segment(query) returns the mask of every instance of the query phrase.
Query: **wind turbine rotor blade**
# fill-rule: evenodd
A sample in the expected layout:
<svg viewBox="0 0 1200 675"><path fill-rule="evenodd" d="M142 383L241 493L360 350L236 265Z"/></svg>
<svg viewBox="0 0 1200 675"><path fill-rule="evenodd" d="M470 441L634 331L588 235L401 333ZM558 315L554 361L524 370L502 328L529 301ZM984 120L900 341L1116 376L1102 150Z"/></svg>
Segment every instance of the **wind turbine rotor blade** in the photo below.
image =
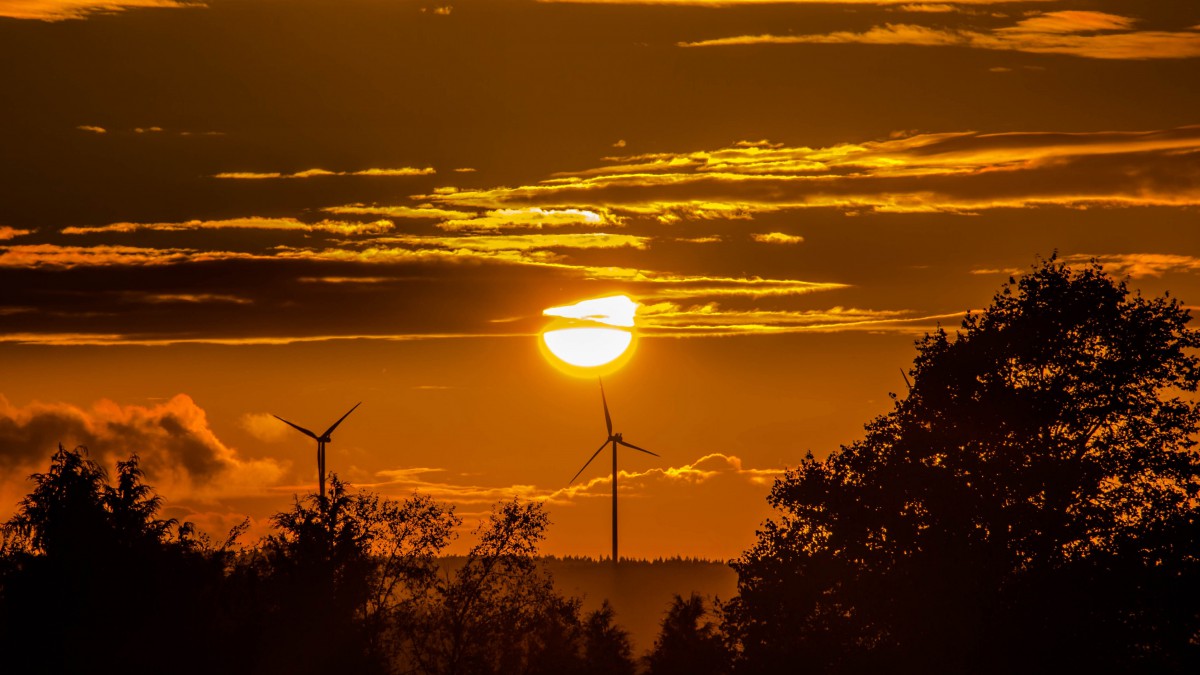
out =
<svg viewBox="0 0 1200 675"><path fill-rule="evenodd" d="M650 455L657 457L661 457L661 456L653 452L629 443L622 440L618 440L617 443L632 449L637 450Z"/></svg>
<svg viewBox="0 0 1200 675"><path fill-rule="evenodd" d="M610 437L613 435L613 429L610 414L608 409L602 381L598 379L600 385L602 396L602 401L604 409L607 432Z"/></svg>
<svg viewBox="0 0 1200 675"><path fill-rule="evenodd" d="M361 405L361 401L360 401L330 427L324 432L323 437L328 437L341 423L347 417L360 405Z"/></svg>
<svg viewBox="0 0 1200 675"><path fill-rule="evenodd" d="M606 440L598 449L578 472L572 478L568 485L574 482L590 464L608 444L610 440Z"/></svg>
<svg viewBox="0 0 1200 675"><path fill-rule="evenodd" d="M272 415L272 416L315 440L319 440L317 436L311 431L307 429L292 423L276 415Z"/></svg>

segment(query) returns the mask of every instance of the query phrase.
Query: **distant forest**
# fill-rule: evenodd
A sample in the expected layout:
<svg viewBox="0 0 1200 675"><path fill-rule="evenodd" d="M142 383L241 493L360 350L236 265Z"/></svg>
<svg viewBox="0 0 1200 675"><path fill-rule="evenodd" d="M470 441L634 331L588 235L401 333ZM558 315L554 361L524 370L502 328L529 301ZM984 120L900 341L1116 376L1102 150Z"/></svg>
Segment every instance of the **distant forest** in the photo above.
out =
<svg viewBox="0 0 1200 675"><path fill-rule="evenodd" d="M136 454L109 473L82 449L59 448L3 530L0 554L0 648L7 673L406 673L434 675L574 674L1157 673L1200 673L1200 400L1200 336L1178 299L1137 295L1094 264L1072 270L1052 257L1003 287L985 310L968 315L954 335L940 329L918 341L907 390L895 396L892 410L867 423L864 435L821 460L809 455L775 482L768 499L777 514L760 527L755 545L729 564L738 577L731 597L711 601L697 594L675 594L660 618L653 644L635 654L629 634L607 602L587 608L551 576L572 574L572 559L548 562L537 555L549 518L539 502L502 501L474 531L467 555L448 560L443 553L461 522L451 507L419 494L399 502L352 488L333 476L326 496L306 495L272 518L271 535L246 543L242 526L217 541L185 523L160 518L161 499L146 482Z"/></svg>

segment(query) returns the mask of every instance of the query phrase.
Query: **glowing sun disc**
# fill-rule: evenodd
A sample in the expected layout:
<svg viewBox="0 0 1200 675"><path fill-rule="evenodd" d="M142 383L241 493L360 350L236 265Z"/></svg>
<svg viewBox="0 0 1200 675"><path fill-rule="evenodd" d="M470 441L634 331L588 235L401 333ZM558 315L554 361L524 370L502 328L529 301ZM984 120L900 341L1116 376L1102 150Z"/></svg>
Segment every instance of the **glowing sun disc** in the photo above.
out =
<svg viewBox="0 0 1200 675"><path fill-rule="evenodd" d="M553 355L570 365L583 368L595 368L611 363L623 355L632 343L633 335L630 331L610 328L591 328L579 327L545 331L541 336L545 345Z"/></svg>

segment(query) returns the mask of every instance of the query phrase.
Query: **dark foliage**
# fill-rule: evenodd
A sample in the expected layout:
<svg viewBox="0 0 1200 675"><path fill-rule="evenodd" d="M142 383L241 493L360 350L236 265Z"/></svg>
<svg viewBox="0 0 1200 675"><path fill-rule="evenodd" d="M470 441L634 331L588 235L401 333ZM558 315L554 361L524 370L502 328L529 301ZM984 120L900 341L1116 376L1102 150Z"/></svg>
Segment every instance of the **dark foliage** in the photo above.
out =
<svg viewBox="0 0 1200 675"><path fill-rule="evenodd" d="M867 424L865 437L820 462L810 457L776 482L769 500L783 515L763 527L756 545L734 564L740 576L738 597L726 608L727 628L738 643L741 673L837 672L841 673L1200 672L1196 638L1200 623L1200 458L1194 450L1200 411L1195 401L1200 369L1194 350L1200 343L1186 310L1175 299L1134 296L1095 265L1073 271L1051 259L1003 289L984 312L969 315L954 340L941 330L918 341L912 389L889 413Z"/></svg>
<svg viewBox="0 0 1200 675"><path fill-rule="evenodd" d="M628 636L611 623L612 611L606 607L581 620L578 600L563 598L555 592L551 578L534 557L549 521L541 504L513 501L499 504L474 533L478 540L458 568L427 589L427 594L407 619L396 622L399 648L395 656L400 670L435 675L467 675L555 673L633 672Z"/></svg>
<svg viewBox="0 0 1200 675"><path fill-rule="evenodd" d="M304 673L541 674L633 673L628 634L613 624L609 607L581 618L579 600L560 597L535 555L549 520L539 503L502 502L475 532L478 541L456 570L442 569L440 555L461 523L450 508L418 494L402 502L351 490L334 475L325 499L310 494L273 518L274 533L249 550L233 551L241 525L221 547L196 534L191 525L157 518L161 501L143 481L136 456L118 464L115 485L83 449L58 449L46 473L33 475L34 489L4 528L0 564L0 645L11 672L30 673Z"/></svg>
<svg viewBox="0 0 1200 675"><path fill-rule="evenodd" d="M650 654L645 658L650 675L719 675L729 672L730 660L724 639L715 623L707 619L708 614L703 598L693 593L686 599L676 595L662 623L661 631Z"/></svg>
<svg viewBox="0 0 1200 675"><path fill-rule="evenodd" d="M197 536L189 525L157 518L160 501L144 483L136 455L118 464L116 485L111 485L105 470L87 457L86 449L66 450L60 447L46 473L33 475L34 489L22 502L16 516L4 526L3 566L0 570L0 649L11 672L62 673L119 671L125 673L160 672L162 662L179 662L176 673L211 672L221 664L221 655L194 648L206 644L238 645L240 637L226 631L216 590L222 586L231 541L219 549Z"/></svg>
<svg viewBox="0 0 1200 675"><path fill-rule="evenodd" d="M325 499L312 494L271 519L276 531L236 569L230 581L251 591L252 602L242 610L243 618L252 620L261 645L254 653L254 672L302 673L347 670L362 674L389 672L390 653L386 638L391 622L412 611L411 605L423 597L436 578L436 556L446 547L460 521L450 509L425 496L414 496L401 503L364 492L353 493L334 475Z"/></svg>

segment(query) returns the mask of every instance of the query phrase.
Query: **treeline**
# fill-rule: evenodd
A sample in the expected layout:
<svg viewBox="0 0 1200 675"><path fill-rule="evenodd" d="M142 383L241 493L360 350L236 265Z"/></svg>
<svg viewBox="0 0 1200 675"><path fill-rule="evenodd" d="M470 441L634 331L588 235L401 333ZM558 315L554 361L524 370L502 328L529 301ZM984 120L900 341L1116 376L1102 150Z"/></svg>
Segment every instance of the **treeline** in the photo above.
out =
<svg viewBox="0 0 1200 675"><path fill-rule="evenodd" d="M535 555L549 520L539 503L501 502L473 534L476 542L454 571L439 570L439 557L461 522L451 508L419 494L401 502L350 489L335 476L324 500L312 494L272 518L272 534L250 547L237 546L246 526L235 528L224 541L214 542L188 524L158 518L161 500L145 482L136 456L118 464L115 480L82 449L58 449L47 472L33 475L34 488L5 527L0 569L0 647L9 673L315 673L319 672L465 674L512 673L633 673L636 669L627 634L616 624L609 606L583 614L579 600L558 595Z"/></svg>
<svg viewBox="0 0 1200 675"><path fill-rule="evenodd" d="M1200 673L1200 357L1200 334L1189 328L1190 314L1176 299L1135 296L1095 265L1075 272L1051 259L1003 289L984 312L970 314L954 337L940 330L919 341L908 392L868 425L863 438L820 460L810 455L774 483L769 499L779 515L761 526L755 545L731 564L738 574L737 595L713 608L696 596L674 599L650 654L636 660L609 606L583 613L578 600L559 594L535 556L548 519L538 504L502 502L474 534L476 543L459 565L439 570L437 558L460 523L451 509L421 495L398 503L333 482L326 500L310 496L273 518L273 534L249 549L206 539L188 525L158 519L159 500L143 482L136 458L119 464L114 482L81 451L60 450L7 526L0 564L0 649L15 672L317 673L579 673L689 675L1119 673Z"/></svg>

